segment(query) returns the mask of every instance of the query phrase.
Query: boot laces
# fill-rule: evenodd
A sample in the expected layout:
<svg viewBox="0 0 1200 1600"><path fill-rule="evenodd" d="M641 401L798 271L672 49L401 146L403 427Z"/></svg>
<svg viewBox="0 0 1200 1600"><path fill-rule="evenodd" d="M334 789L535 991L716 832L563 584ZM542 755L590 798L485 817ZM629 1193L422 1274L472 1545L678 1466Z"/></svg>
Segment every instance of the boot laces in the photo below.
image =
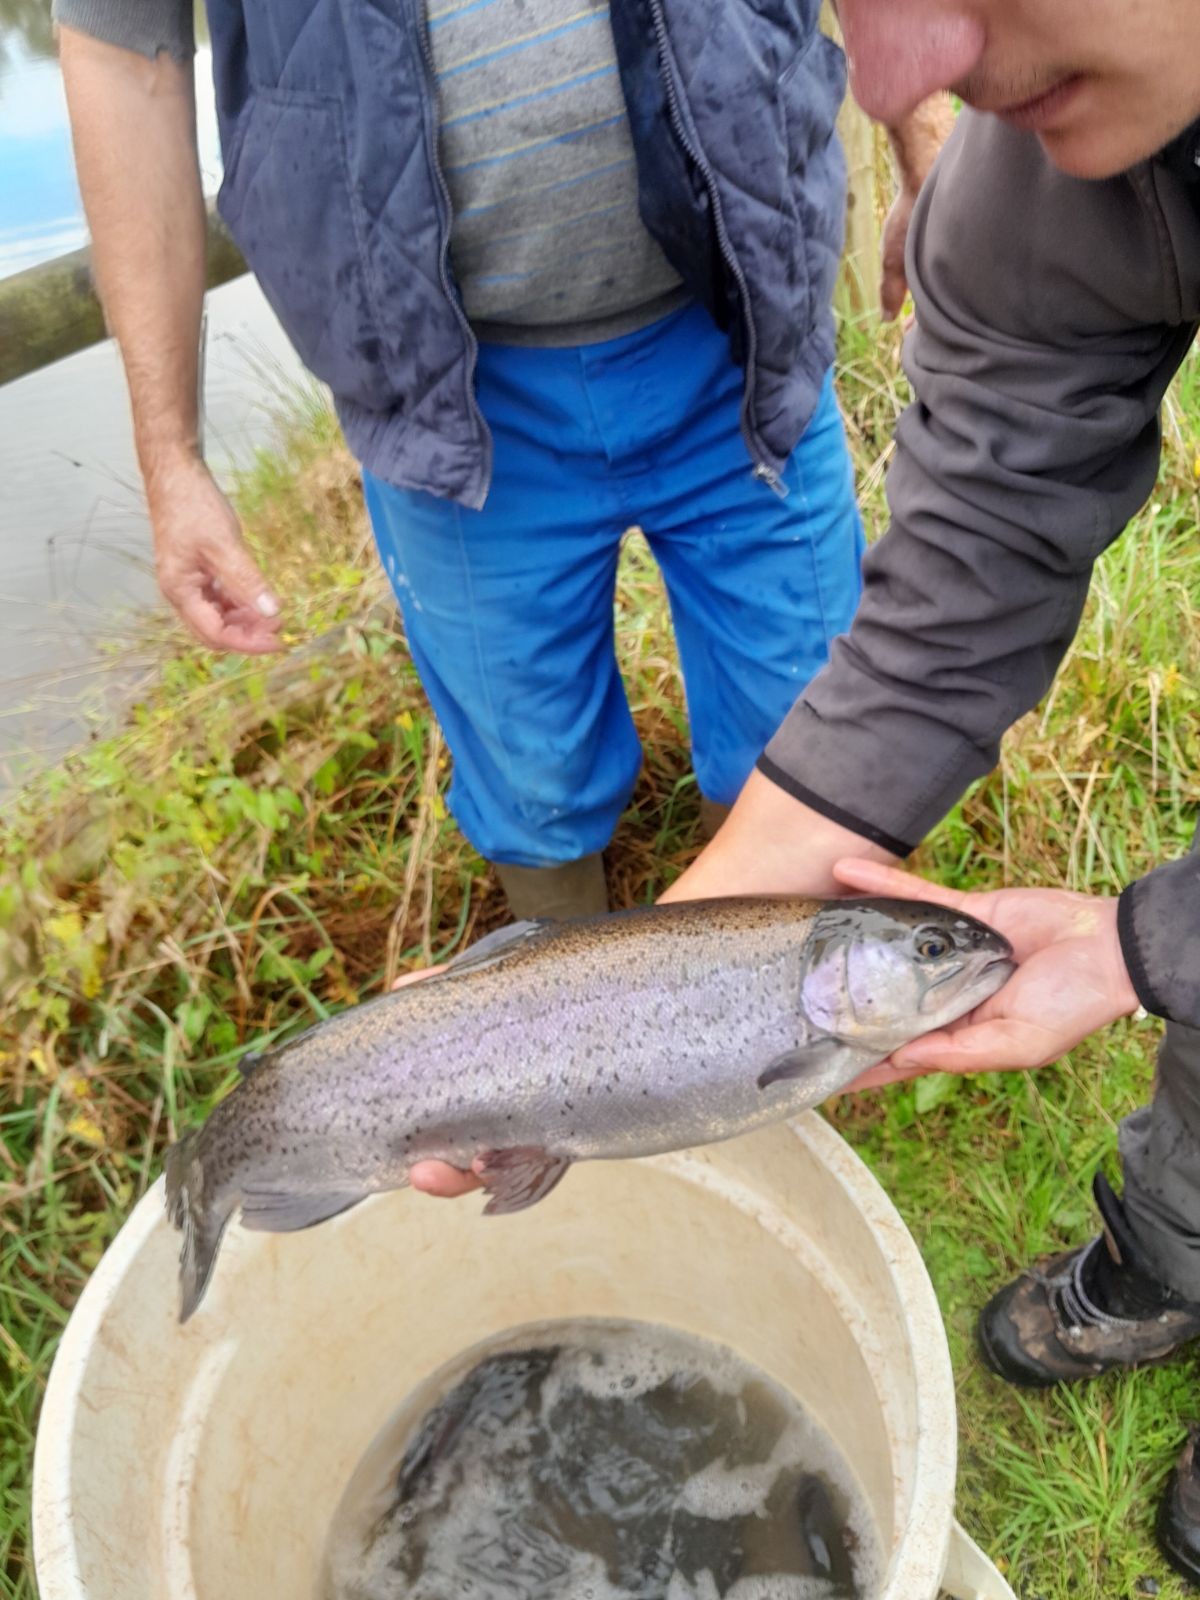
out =
<svg viewBox="0 0 1200 1600"><path fill-rule="evenodd" d="M1077 1253L1069 1271L1054 1282L1059 1314L1071 1333L1078 1333L1090 1328L1110 1328L1129 1324L1133 1319L1114 1316L1098 1306L1088 1293L1084 1283L1084 1272L1094 1250L1105 1247L1102 1234Z"/></svg>

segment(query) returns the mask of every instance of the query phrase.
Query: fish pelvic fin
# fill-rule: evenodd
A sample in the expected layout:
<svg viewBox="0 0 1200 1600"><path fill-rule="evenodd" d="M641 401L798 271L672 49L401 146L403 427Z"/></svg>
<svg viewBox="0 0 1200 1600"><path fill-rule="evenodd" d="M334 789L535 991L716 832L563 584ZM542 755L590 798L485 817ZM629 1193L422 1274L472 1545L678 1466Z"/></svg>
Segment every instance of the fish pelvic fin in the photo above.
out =
<svg viewBox="0 0 1200 1600"><path fill-rule="evenodd" d="M169 1219L183 1235L180 1258L181 1300L180 1323L187 1322L200 1303L212 1274L222 1236L239 1202L236 1193L215 1200L208 1192L201 1145L201 1129L186 1133L168 1152L166 1159L166 1202Z"/></svg>
<svg viewBox="0 0 1200 1600"><path fill-rule="evenodd" d="M565 1174L570 1164L569 1158L556 1156L539 1147L527 1146L488 1151L477 1163L475 1169L490 1197L483 1211L486 1216L509 1214L532 1206L549 1194Z"/></svg>

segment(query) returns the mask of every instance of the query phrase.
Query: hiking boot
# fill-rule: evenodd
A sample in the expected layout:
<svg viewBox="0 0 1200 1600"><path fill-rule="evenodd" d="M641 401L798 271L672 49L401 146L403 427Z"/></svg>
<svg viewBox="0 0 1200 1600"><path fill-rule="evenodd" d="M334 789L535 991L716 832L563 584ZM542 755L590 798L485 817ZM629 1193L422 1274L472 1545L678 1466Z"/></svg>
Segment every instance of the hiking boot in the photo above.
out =
<svg viewBox="0 0 1200 1600"><path fill-rule="evenodd" d="M979 1317L978 1338L983 1361L999 1376L1019 1386L1038 1387L1090 1378L1107 1370L1162 1362L1200 1334L1200 1304L1189 1302L1156 1279L1134 1237L1120 1200L1099 1173L1093 1191L1105 1230L1090 1243L1039 1262L991 1298Z"/></svg>
<svg viewBox="0 0 1200 1600"><path fill-rule="evenodd" d="M1172 1567L1192 1584L1200 1588L1200 1465L1196 1460L1196 1447L1200 1437L1200 1429L1192 1428L1186 1445L1172 1473L1159 1506L1156 1529L1159 1548Z"/></svg>
<svg viewBox="0 0 1200 1600"><path fill-rule="evenodd" d="M536 919L565 920L606 913L609 906L602 854L596 853L577 860L546 867L531 868L494 862L495 870L506 895L512 914L515 920Z"/></svg>

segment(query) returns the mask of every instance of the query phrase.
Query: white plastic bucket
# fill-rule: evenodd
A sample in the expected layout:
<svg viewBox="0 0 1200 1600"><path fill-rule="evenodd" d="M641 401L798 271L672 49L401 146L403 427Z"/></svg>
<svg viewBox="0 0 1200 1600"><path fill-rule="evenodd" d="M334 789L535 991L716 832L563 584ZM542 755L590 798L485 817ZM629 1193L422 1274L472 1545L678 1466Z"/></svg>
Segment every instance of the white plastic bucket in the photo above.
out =
<svg viewBox="0 0 1200 1600"><path fill-rule="evenodd" d="M792 1390L825 1428L859 1478L889 1558L880 1600L1012 1600L1011 1589L954 1524L955 1406L947 1343L931 1285L911 1236L878 1184L841 1138L814 1114L723 1145L631 1163L581 1164L546 1201L519 1216L481 1221L476 1200L438 1203L406 1193L378 1198L310 1232L277 1237L229 1229L206 1301L185 1328L176 1323L178 1237L164 1217L160 1184L143 1199L96 1271L66 1329L44 1401L34 1468L34 1544L40 1600L314 1600L329 1526L348 1480L387 1418L416 1386L462 1351L520 1325L571 1317L626 1318L665 1324L730 1346Z"/></svg>

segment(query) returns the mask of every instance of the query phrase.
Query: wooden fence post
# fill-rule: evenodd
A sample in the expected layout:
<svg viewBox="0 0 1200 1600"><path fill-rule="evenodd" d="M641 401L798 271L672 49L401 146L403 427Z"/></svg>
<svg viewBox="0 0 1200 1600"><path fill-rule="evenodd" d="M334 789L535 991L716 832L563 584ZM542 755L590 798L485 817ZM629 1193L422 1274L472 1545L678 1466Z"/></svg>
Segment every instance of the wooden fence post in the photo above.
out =
<svg viewBox="0 0 1200 1600"><path fill-rule="evenodd" d="M875 125L861 110L848 94L839 114L838 125L847 163L847 198L846 235L840 291L851 314L879 314L880 254L881 238L876 199L877 145ZM841 45L842 39L836 16L827 2L822 8L822 25L827 33Z"/></svg>

